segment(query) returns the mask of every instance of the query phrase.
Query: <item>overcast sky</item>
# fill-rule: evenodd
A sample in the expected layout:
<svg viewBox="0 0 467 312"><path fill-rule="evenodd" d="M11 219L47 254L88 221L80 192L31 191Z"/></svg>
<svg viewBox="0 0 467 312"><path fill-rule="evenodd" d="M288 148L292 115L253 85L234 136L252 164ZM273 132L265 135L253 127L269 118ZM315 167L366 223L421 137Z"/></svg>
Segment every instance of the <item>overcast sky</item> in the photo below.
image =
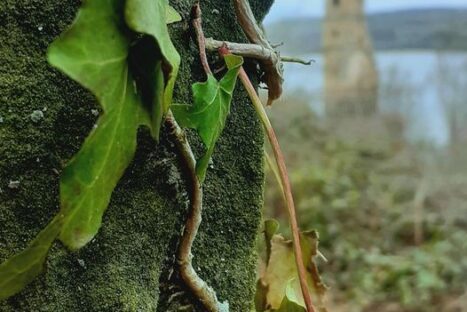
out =
<svg viewBox="0 0 467 312"><path fill-rule="evenodd" d="M274 5L265 21L266 23L279 20L284 18L310 16L323 16L324 14L325 0L276 0ZM435 7L458 8L467 8L467 0L366 0L366 8L367 12L373 12L390 11L402 9L419 8L431 8Z"/></svg>

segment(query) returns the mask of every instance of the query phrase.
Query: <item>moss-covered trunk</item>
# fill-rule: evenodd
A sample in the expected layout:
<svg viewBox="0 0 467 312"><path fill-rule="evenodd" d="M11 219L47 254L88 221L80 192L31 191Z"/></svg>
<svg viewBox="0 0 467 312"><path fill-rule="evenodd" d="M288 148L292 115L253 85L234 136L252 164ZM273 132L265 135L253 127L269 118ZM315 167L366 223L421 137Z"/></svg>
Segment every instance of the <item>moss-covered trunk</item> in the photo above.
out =
<svg viewBox="0 0 467 312"><path fill-rule="evenodd" d="M195 311L202 311L178 278L175 254L187 212L188 198L185 174L180 168L175 148L163 133L160 144L152 141L146 130L142 129L138 136L139 145L135 159L114 193L102 227L94 240L80 251L71 253L56 241L47 261L45 273L19 294L0 303L0 311L178 311L181 306L192 304ZM2 0L0 6L0 262L23 249L58 210L58 184L60 171L78 149L96 121L96 102L91 94L49 66L45 58L47 46L71 23L79 6L79 0ZM205 183L203 222L194 249L194 266L216 291L221 300L228 300L232 311L249 311L254 288L256 258L254 246L261 215L263 176L262 158L263 132L244 91L238 86L226 130L221 138ZM175 0L170 3L183 15L184 21L171 27L173 39L182 56L181 73L176 89L175 102L189 103L191 98L191 83L204 79L189 21L189 12L194 1ZM201 0L206 35L233 41L246 41L236 21L231 1ZM252 7L260 19L273 0L251 0ZM194 133L189 133L196 151L202 151L199 139ZM30 118L35 110L43 111L43 118L36 112L37 118Z"/></svg>

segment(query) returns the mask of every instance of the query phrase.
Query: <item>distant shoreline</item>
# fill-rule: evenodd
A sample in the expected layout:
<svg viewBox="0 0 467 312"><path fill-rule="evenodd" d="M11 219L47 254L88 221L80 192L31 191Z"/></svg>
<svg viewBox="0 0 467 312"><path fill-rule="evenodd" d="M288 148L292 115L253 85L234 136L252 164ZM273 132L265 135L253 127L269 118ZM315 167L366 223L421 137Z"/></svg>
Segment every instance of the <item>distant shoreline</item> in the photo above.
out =
<svg viewBox="0 0 467 312"><path fill-rule="evenodd" d="M429 54L438 53L442 54L467 55L467 50L439 50L418 48L418 49L414 48L416 49L391 49L379 50L375 50L375 54L387 53L396 54L416 54L425 53ZM305 58L307 57L316 55L317 56L322 56L324 52L320 51L311 51L313 52L308 52L301 54L294 54L294 56L299 57Z"/></svg>
<svg viewBox="0 0 467 312"><path fill-rule="evenodd" d="M410 50L427 50L445 52L460 52L467 51L467 9L458 10L454 9L411 9L369 14L367 19L375 51ZM285 45L282 50L286 53L318 53L321 49L321 18L296 18L265 25L268 37L274 43L284 41Z"/></svg>

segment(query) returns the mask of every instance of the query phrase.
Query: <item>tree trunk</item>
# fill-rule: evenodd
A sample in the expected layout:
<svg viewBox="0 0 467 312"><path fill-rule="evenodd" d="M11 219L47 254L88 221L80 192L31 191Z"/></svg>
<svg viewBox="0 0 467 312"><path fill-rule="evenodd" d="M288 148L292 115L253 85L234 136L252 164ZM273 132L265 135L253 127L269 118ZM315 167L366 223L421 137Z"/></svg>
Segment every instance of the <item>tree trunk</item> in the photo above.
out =
<svg viewBox="0 0 467 312"><path fill-rule="evenodd" d="M194 311L203 311L177 275L176 252L188 208L187 177L181 169L175 147L163 130L160 144L153 141L146 129L141 129L138 138L138 148L135 159L114 192L101 229L93 241L77 252L69 252L58 240L50 252L44 273L19 294L0 303L0 311L179 311L180 307L192 304ZM0 263L23 249L59 210L58 184L60 172L69 159L77 152L96 121L97 102L90 93L48 65L45 58L47 47L72 21L80 4L80 0L2 0L0 4L0 102L0 172ZM255 241L261 218L263 183L263 132L244 90L238 84L226 129L219 142L205 182L203 221L194 247L194 268L215 290L222 301L228 300L232 311L249 311L252 304L256 266ZM193 0L174 0L170 2L185 19L171 26L172 37L183 59L175 95L175 103L191 103L191 83L205 79L199 62L197 44L192 39L189 16ZM236 22L231 1L201 0L206 36L233 41L246 41ZM273 0L251 0L251 4L258 18L262 18ZM202 152L201 142L194 132L190 132L190 140L196 152ZM44 118L33 121L30 115L36 110L42 110Z"/></svg>

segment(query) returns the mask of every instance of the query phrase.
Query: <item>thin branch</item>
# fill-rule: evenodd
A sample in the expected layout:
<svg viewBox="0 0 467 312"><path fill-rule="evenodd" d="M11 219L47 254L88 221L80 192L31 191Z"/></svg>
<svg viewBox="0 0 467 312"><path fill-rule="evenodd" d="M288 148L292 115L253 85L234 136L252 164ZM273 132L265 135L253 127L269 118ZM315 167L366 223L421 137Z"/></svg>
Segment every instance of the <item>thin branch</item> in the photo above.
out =
<svg viewBox="0 0 467 312"><path fill-rule="evenodd" d="M296 264L301 288L307 311L310 312L315 312L312 302L310 293L306 279L306 270L303 261L303 254L301 249L299 229L297 221L294 202L290 183L285 163L285 160L275 133L270 122L259 97L256 91L244 69L241 66L239 73L239 77L248 93L256 111L266 131L269 140L271 144L278 167L282 185L283 185L289 216L289 221L292 232L295 260ZM224 56L231 53L226 47L224 47L219 50L220 54Z"/></svg>
<svg viewBox="0 0 467 312"><path fill-rule="evenodd" d="M201 184L196 174L196 161L185 134L176 121L171 111L169 110L165 119L165 123L176 144L180 156L184 166L189 174L191 185L189 214L187 219L178 252L178 260L181 275L185 283L210 312L220 312L229 303L220 303L213 289L202 279L198 275L194 269L192 263L192 247L202 220L202 202L203 192Z"/></svg>
<svg viewBox="0 0 467 312"><path fill-rule="evenodd" d="M210 38L205 38L204 42L205 44L205 48L210 51L216 51L223 46L226 45L231 52L231 53L245 57L252 58L265 62L272 63L277 63L279 60L283 62L287 62L298 63L305 65L310 65L316 61L314 60L304 60L300 58L296 57L280 56L273 50L266 49L262 46L257 44L247 43L237 43L225 41L221 41Z"/></svg>
<svg viewBox="0 0 467 312"><path fill-rule="evenodd" d="M308 60L304 60L300 58L296 57L292 57L282 56L280 58L282 62L298 63L301 64L306 65L310 65L313 63L315 63L315 60L312 59Z"/></svg>
<svg viewBox="0 0 467 312"><path fill-rule="evenodd" d="M244 57L253 58L259 60L263 62L273 63L277 63L279 60L277 54L272 50L266 49L262 46L257 44L245 43L238 43L223 41L215 40L212 38L205 38L206 49L210 51L218 51L222 46L226 45L229 50L234 54L239 55Z"/></svg>
<svg viewBox="0 0 467 312"><path fill-rule="evenodd" d="M280 47L284 45L284 42L282 42L275 44L271 44L272 48L276 48Z"/></svg>

